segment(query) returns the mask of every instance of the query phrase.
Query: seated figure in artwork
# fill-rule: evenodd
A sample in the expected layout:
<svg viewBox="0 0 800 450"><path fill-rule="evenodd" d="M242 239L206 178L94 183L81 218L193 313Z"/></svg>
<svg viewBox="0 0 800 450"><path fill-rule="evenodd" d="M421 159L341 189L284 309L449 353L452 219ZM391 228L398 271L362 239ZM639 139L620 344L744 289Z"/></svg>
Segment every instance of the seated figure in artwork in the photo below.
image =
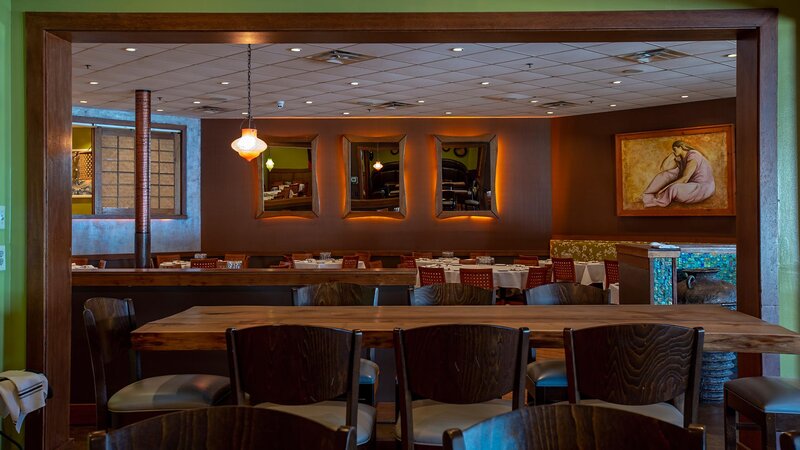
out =
<svg viewBox="0 0 800 450"><path fill-rule="evenodd" d="M673 201L688 204L699 203L711 197L715 191L715 183L711 165L707 159L702 153L685 142L679 140L672 143L672 154L668 155L661 163L661 172L657 173L643 193L642 198L645 207L652 207L656 206L665 207L670 205Z"/></svg>

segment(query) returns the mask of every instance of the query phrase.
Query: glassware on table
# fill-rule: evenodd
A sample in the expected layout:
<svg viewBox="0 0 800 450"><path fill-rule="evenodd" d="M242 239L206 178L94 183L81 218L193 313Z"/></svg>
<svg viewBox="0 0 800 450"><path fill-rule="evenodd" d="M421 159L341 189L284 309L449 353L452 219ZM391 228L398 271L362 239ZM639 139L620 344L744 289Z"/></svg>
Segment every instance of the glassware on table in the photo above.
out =
<svg viewBox="0 0 800 450"><path fill-rule="evenodd" d="M330 260L332 255L331 252L320 252L320 259L323 260Z"/></svg>
<svg viewBox="0 0 800 450"><path fill-rule="evenodd" d="M232 260L227 260L226 263L228 269L241 269L242 267L242 261Z"/></svg>
<svg viewBox="0 0 800 450"><path fill-rule="evenodd" d="M195 253L194 256L195 259L205 259L207 258L207 254L205 253Z"/></svg>
<svg viewBox="0 0 800 450"><path fill-rule="evenodd" d="M443 251L442 254L442 258L453 258L454 256L454 252L450 251Z"/></svg>

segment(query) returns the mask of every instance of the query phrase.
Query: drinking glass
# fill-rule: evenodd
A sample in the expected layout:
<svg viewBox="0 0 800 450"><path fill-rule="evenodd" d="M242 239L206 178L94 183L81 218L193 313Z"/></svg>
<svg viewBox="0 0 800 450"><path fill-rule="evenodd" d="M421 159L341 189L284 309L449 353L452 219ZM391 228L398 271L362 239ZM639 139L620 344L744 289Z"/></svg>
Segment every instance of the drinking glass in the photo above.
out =
<svg viewBox="0 0 800 450"><path fill-rule="evenodd" d="M320 259L323 260L330 260L332 255L331 252L320 252Z"/></svg>
<svg viewBox="0 0 800 450"><path fill-rule="evenodd" d="M442 253L442 257L445 258L453 258L454 256L454 252L450 251L443 251Z"/></svg>

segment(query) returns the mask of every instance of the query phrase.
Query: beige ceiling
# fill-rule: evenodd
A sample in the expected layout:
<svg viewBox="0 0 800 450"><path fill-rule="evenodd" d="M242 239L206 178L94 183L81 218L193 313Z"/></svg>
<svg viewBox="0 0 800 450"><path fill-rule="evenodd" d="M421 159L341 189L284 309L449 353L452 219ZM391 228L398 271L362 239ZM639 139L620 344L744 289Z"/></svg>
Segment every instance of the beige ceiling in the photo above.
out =
<svg viewBox="0 0 800 450"><path fill-rule="evenodd" d="M423 44L290 44L254 45L252 78L253 112L254 117L342 117L346 111L352 117L397 116L478 116L551 116L566 116L721 98L735 97L735 59L727 56L736 52L736 41L690 42L545 43ZM199 117L242 118L246 107L246 46L221 44L73 44L73 105L132 110L135 89L153 90L154 109L163 109L163 113ZM687 55L679 58L647 63L629 62L617 56L658 48L667 48ZM308 56L336 49L374 57L351 65L311 60ZM374 106L393 101L414 105L389 109ZM564 101L575 105L550 109L541 105ZM286 101L283 110L276 107L277 100ZM126 46L136 48L135 52L125 51ZM219 112L203 111L211 106ZM289 48L303 49L293 53ZM460 46L461 52L451 51Z"/></svg>

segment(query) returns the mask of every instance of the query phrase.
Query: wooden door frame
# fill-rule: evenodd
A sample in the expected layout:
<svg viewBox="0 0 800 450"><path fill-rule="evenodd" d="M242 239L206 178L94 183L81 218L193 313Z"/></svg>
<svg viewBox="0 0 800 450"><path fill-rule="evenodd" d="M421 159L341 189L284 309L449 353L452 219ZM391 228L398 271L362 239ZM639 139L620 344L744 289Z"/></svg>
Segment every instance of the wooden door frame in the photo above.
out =
<svg viewBox="0 0 800 450"><path fill-rule="evenodd" d="M146 42L177 43L356 42L537 42L738 40L736 156L737 225L736 238L738 252L737 289L740 311L776 322L778 311L777 272L773 269L777 254L777 10L748 10L589 12L561 13L256 13L252 14L130 13L27 13L25 19L26 57L27 223L27 368L47 373L55 392L43 414L26 421L28 449L58 448L68 441L71 276L69 267L71 228L69 172L71 99L71 42L113 43ZM774 367L760 356L741 355L740 375L774 372Z"/></svg>

